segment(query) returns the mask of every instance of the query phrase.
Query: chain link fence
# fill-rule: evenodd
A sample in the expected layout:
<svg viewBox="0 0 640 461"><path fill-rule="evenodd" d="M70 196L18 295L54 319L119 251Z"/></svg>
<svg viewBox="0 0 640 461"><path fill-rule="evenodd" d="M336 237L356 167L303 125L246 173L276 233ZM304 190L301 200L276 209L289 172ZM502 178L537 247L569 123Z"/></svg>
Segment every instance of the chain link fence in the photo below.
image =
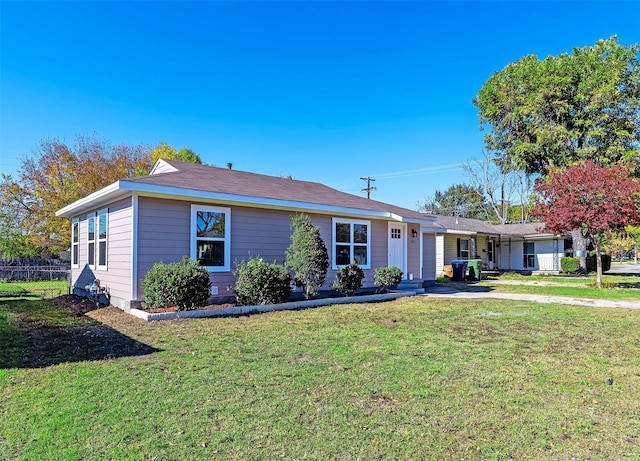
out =
<svg viewBox="0 0 640 461"><path fill-rule="evenodd" d="M0 299L11 298L32 298L51 299L71 292L71 275L69 267L57 265L53 266L22 266L4 265L0 267Z"/></svg>

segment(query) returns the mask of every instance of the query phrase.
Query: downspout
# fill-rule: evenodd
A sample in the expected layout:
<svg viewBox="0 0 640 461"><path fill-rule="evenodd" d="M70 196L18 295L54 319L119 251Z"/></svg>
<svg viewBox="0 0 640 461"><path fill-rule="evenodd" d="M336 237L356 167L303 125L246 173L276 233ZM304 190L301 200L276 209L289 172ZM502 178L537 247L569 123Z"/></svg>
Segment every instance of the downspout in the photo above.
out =
<svg viewBox="0 0 640 461"><path fill-rule="evenodd" d="M137 262L138 240L138 197L135 193L132 197L132 221L131 252L131 292L130 301L137 300L138 282L138 267Z"/></svg>

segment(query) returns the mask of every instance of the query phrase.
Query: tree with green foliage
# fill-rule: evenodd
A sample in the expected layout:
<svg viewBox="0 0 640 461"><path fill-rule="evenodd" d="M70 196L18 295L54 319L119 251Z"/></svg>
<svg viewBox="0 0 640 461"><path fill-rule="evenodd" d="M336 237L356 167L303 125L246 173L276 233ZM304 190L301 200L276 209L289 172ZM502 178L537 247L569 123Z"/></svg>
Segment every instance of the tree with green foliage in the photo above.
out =
<svg viewBox="0 0 640 461"><path fill-rule="evenodd" d="M285 265L293 272L293 279L296 286L304 289L304 295L307 300L316 294L318 289L324 285L329 265L328 251L320 233L320 228L313 225L309 216L305 214L299 213L293 216L291 226L293 230L291 237L291 245L287 248Z"/></svg>
<svg viewBox="0 0 640 461"><path fill-rule="evenodd" d="M436 190L433 196L425 197L424 201L418 203L417 210L427 213L446 216L454 216L486 220L491 220L491 215L488 214L489 207L486 201L482 190L463 183L461 184L454 184L444 191Z"/></svg>
<svg viewBox="0 0 640 461"><path fill-rule="evenodd" d="M555 168L566 168L589 160L602 167L612 166L620 161L637 163L640 152L640 63L638 57L639 45L624 46L618 43L617 36L598 41L594 46L574 48L571 54L566 53L539 60L535 55L528 55L494 73L483 85L473 102L479 110L481 129L486 129L485 146L500 167L506 171L515 170L531 174L545 175ZM586 254L588 240L584 238L580 229L573 229L574 249ZM586 270L586 258L581 257L581 266Z"/></svg>
<svg viewBox="0 0 640 461"><path fill-rule="evenodd" d="M176 160L191 163L201 164L203 163L199 155L189 148L184 147L179 150L169 145L165 142L159 142L156 146L150 153L150 158L153 164L160 158L167 160Z"/></svg>

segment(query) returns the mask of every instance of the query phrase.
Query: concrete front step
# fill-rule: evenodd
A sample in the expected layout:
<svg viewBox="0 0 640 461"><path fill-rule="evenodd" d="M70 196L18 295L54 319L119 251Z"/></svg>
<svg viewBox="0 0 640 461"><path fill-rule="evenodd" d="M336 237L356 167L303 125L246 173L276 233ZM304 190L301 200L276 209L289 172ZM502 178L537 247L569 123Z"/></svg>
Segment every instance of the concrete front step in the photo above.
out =
<svg viewBox="0 0 640 461"><path fill-rule="evenodd" d="M414 279L412 280L404 280L399 284L397 285L396 290L403 291L411 291L417 294L421 294L425 293L423 286L423 279Z"/></svg>

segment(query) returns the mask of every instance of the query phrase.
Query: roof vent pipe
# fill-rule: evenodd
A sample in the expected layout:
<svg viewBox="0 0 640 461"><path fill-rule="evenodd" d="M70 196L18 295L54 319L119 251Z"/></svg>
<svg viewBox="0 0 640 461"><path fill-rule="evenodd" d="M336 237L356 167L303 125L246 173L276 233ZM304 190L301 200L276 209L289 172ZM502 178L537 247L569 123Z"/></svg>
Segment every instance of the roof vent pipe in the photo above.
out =
<svg viewBox="0 0 640 461"><path fill-rule="evenodd" d="M232 164L233 163L229 162L226 164L228 169L231 170L232 168Z"/></svg>

